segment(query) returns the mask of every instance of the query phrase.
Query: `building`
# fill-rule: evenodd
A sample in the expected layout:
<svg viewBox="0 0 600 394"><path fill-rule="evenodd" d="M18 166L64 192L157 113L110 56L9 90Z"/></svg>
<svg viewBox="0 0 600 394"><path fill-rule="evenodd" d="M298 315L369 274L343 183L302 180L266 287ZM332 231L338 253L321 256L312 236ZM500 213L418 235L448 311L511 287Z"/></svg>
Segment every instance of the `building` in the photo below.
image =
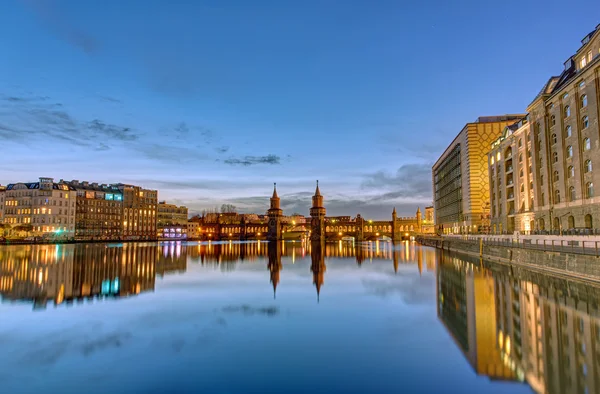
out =
<svg viewBox="0 0 600 394"><path fill-rule="evenodd" d="M115 186L102 185L85 181L71 180L73 181L63 182L76 191L77 198L76 202L75 223L75 238L81 240L104 239L117 239L121 237L122 233L123 197L121 191Z"/></svg>
<svg viewBox="0 0 600 394"><path fill-rule="evenodd" d="M11 225L11 233L69 239L74 237L75 230L76 191L66 183L55 183L53 178L39 178L39 182L23 183L16 183L7 185L4 198L4 223Z"/></svg>
<svg viewBox="0 0 600 394"><path fill-rule="evenodd" d="M495 234L519 232L528 233L535 227L533 222L534 218L533 211L534 202L533 197L534 191L532 153L530 138L530 125L527 116L512 125L506 127L500 137L492 143L491 150L488 155L488 167L490 191L490 204L489 211L491 218L491 232Z"/></svg>
<svg viewBox="0 0 600 394"><path fill-rule="evenodd" d="M3 222L4 216L4 200L5 196L6 186L4 186L0 185L0 224L4 223ZM0 234L1 236L1 232Z"/></svg>
<svg viewBox="0 0 600 394"><path fill-rule="evenodd" d="M122 236L126 239L155 239L157 235L157 216L158 194L157 190L153 190L145 189L139 186L124 184L115 184L114 186L121 191L123 198L123 215Z"/></svg>
<svg viewBox="0 0 600 394"><path fill-rule="evenodd" d="M599 101L600 45L600 24L594 31L585 36L578 51L564 62L564 70L559 76L551 77L528 107L530 123L532 129L528 143L532 146L532 154L534 230L539 231L590 230L600 227L600 196L596 196L594 185L600 184L600 147L598 122L600 115Z"/></svg>
<svg viewBox="0 0 600 394"><path fill-rule="evenodd" d="M505 127L513 124L527 115L524 114L480 117L475 122L467 123L432 167L432 178L434 199L435 223L439 231L446 233L475 233L480 231L486 210L486 206L489 202L489 185L487 153L492 142L500 136Z"/></svg>
<svg viewBox="0 0 600 394"><path fill-rule="evenodd" d="M187 238L188 230L188 208L184 206L179 206L161 201L157 207L157 232L159 238L171 239L175 238L176 239Z"/></svg>
<svg viewBox="0 0 600 394"><path fill-rule="evenodd" d="M421 228L420 232L423 234L435 234L434 208L433 206L428 206L426 207L425 208L425 214L423 220L422 218Z"/></svg>
<svg viewBox="0 0 600 394"><path fill-rule="evenodd" d="M200 220L190 219L187 223L187 235L188 239L199 239L201 234L200 233Z"/></svg>

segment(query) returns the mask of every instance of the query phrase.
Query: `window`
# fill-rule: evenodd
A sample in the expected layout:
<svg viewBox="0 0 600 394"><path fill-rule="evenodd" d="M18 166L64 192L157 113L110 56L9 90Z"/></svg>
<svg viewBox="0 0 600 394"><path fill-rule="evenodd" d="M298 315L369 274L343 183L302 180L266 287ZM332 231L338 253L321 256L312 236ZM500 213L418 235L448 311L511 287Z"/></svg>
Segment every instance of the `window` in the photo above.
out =
<svg viewBox="0 0 600 394"><path fill-rule="evenodd" d="M568 106L565 106L564 113L564 117L566 118L570 116L571 115L570 106L566 105Z"/></svg>
<svg viewBox="0 0 600 394"><path fill-rule="evenodd" d="M591 160L587 160L585 163L585 172L588 173L592 171L592 164Z"/></svg>
<svg viewBox="0 0 600 394"><path fill-rule="evenodd" d="M553 162L556 163L558 162L558 154L557 152L553 152Z"/></svg>
<svg viewBox="0 0 600 394"><path fill-rule="evenodd" d="M568 178L573 178L574 176L574 168L573 166L569 166L568 169Z"/></svg>
<svg viewBox="0 0 600 394"><path fill-rule="evenodd" d="M586 198L590 198L594 197L594 193L593 182L588 182L586 185Z"/></svg>
<svg viewBox="0 0 600 394"><path fill-rule="evenodd" d="M567 126L565 130L565 136L567 137L571 137L572 133L572 129L571 126Z"/></svg>
<svg viewBox="0 0 600 394"><path fill-rule="evenodd" d="M554 182L558 182L559 180L559 173L558 171L554 171L553 176L553 180Z"/></svg>
<svg viewBox="0 0 600 394"><path fill-rule="evenodd" d="M519 157L519 162L520 164L523 160L523 156L520 152Z"/></svg>
<svg viewBox="0 0 600 394"><path fill-rule="evenodd" d="M519 175L521 177L525 176L524 175L523 171L521 168Z"/></svg>
<svg viewBox="0 0 600 394"><path fill-rule="evenodd" d="M565 93L562 98L565 99L567 99L569 96L569 94L567 93Z"/></svg>
<svg viewBox="0 0 600 394"><path fill-rule="evenodd" d="M581 108L587 107L588 103L587 95L582 95L580 99L581 104Z"/></svg>
<svg viewBox="0 0 600 394"><path fill-rule="evenodd" d="M568 158L572 158L573 156L573 150L572 146L569 145L567 148L567 156Z"/></svg>
<svg viewBox="0 0 600 394"><path fill-rule="evenodd" d="M585 152L586 151L591 149L591 145L590 140L589 138L585 138L583 143L584 147Z"/></svg>
<svg viewBox="0 0 600 394"><path fill-rule="evenodd" d="M552 134L551 138L552 140L552 144L556 144L557 142L557 136L556 134Z"/></svg>
<svg viewBox="0 0 600 394"><path fill-rule="evenodd" d="M556 204L560 203L560 192L559 190L555 190L555 191L554 195L555 199L554 203Z"/></svg>
<svg viewBox="0 0 600 394"><path fill-rule="evenodd" d="M553 126L556 124L556 117L555 115L551 115L550 122L552 127Z"/></svg>
<svg viewBox="0 0 600 394"><path fill-rule="evenodd" d="M579 85L579 88L584 88L585 86L585 81L583 80L579 83L578 87Z"/></svg>
<svg viewBox="0 0 600 394"><path fill-rule="evenodd" d="M496 156L496 158L499 162L501 159L501 154L499 151Z"/></svg>
<svg viewBox="0 0 600 394"><path fill-rule="evenodd" d="M576 196L575 189L572 185L569 189L569 195L570 201L574 201L576 200Z"/></svg>
<svg viewBox="0 0 600 394"><path fill-rule="evenodd" d="M544 176L542 175L540 175L540 184L543 185L544 185Z"/></svg>
<svg viewBox="0 0 600 394"><path fill-rule="evenodd" d="M589 120L588 116L584 116L582 119L582 121L583 129L584 129L588 128L589 124Z"/></svg>

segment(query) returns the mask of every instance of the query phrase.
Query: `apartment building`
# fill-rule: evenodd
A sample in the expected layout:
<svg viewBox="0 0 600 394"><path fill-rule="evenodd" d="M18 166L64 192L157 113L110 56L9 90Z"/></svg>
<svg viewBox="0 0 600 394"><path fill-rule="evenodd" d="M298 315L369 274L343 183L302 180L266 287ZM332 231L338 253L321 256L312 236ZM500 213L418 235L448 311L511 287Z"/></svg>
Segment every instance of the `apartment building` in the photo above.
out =
<svg viewBox="0 0 600 394"><path fill-rule="evenodd" d="M4 186L0 185L0 224L4 223L3 222L4 216L4 201L6 189L6 186ZM1 236L1 232L0 234Z"/></svg>
<svg viewBox="0 0 600 394"><path fill-rule="evenodd" d="M7 185L4 195L4 223L11 225L13 231L31 234L37 236L49 236L65 238L73 238L75 228L75 215L76 193L74 189L65 183L57 183L51 178L41 178L38 182L22 183L16 183Z"/></svg>
<svg viewBox="0 0 600 394"><path fill-rule="evenodd" d="M127 239L156 239L157 231L157 218L158 190L153 190L145 189L139 186L119 183L111 186L115 186L122 194L123 198L122 232L122 236Z"/></svg>

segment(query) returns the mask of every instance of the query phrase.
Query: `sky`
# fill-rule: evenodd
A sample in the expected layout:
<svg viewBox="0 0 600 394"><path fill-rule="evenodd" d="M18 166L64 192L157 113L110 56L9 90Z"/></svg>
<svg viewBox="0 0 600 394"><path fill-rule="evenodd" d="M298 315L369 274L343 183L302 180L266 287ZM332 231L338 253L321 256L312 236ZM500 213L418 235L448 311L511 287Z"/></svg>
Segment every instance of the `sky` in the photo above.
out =
<svg viewBox="0 0 600 394"><path fill-rule="evenodd" d="M275 181L285 214L307 214L317 178L330 215L357 215L379 219L388 218L395 206L400 216L414 215L417 208L432 204L431 166L464 125L480 116L522 113L550 76L560 74L564 61L578 49L581 39L600 23L600 4L597 0L565 1L372 1L343 0L308 1L58 0L4 0L0 6L0 184L37 180L40 176L103 183L132 183L159 190L159 199L188 206L193 213L229 202L243 212L265 213Z"/></svg>

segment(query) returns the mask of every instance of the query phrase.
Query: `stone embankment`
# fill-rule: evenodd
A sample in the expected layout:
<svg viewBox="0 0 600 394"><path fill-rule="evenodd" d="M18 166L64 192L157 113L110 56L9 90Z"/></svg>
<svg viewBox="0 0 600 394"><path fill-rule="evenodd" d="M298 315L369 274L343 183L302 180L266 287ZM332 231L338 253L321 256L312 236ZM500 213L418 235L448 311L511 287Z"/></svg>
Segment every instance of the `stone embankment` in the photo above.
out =
<svg viewBox="0 0 600 394"><path fill-rule="evenodd" d="M600 259L595 249L570 246L544 245L544 247L508 242L497 242L481 239L466 239L451 237L420 237L416 240L423 245L435 247L439 249L461 253L507 264L512 264L525 267L539 271L545 271L553 274L600 282Z"/></svg>

